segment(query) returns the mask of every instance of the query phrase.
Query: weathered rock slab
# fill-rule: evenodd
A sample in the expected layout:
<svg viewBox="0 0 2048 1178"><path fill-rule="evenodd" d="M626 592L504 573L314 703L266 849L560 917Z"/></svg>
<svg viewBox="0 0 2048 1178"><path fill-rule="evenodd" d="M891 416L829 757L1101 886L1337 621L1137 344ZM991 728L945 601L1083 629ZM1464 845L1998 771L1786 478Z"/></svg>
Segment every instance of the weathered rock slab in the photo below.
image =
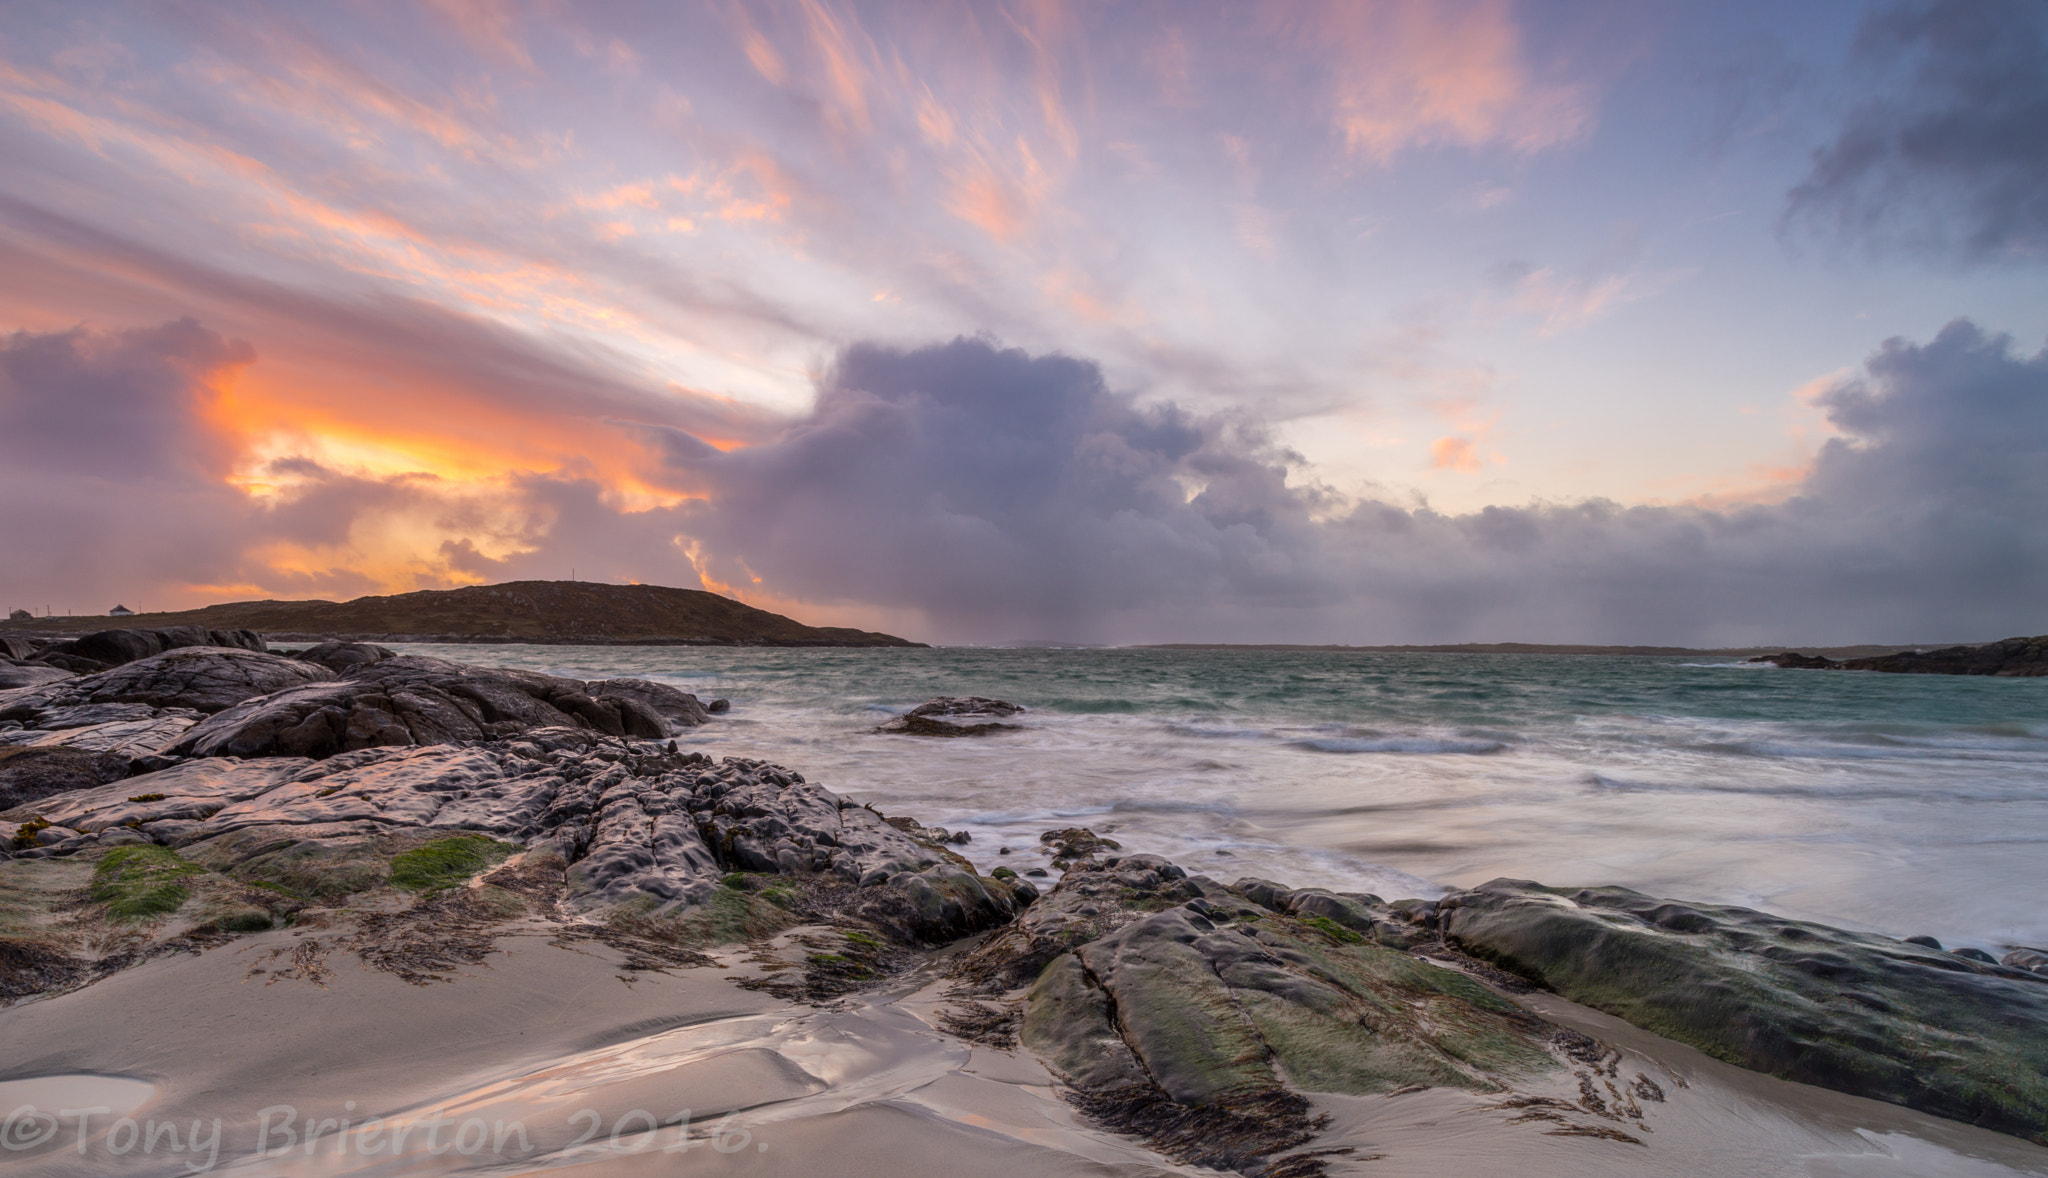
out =
<svg viewBox="0 0 2048 1178"><path fill-rule="evenodd" d="M2033 975L1919 945L1786 919L1740 907L1667 901L1620 888L1563 889L1514 880L1498 880L1442 900L1438 916L1446 936L1471 955L1496 963L1566 997L1746 1068L1885 1101L2048 1143L2048 986Z"/></svg>
<svg viewBox="0 0 2048 1178"><path fill-rule="evenodd" d="M292 687L333 679L333 673L315 665L263 652L230 647L186 646L147 656L107 671L65 679L32 694L14 698L0 713L0 720L16 719L43 727L49 714L83 705L131 704L157 708L184 708L203 713L217 713L250 699Z"/></svg>
<svg viewBox="0 0 2048 1178"><path fill-rule="evenodd" d="M73 672L54 666L21 663L0 663L0 690L42 686L73 677Z"/></svg>
<svg viewBox="0 0 2048 1178"><path fill-rule="evenodd" d="M250 846L247 858L299 844L406 831L479 834L523 848L532 862L553 862L559 902L572 913L629 909L655 915L676 915L711 901L723 880L734 872L787 876L846 892L846 911L921 940L939 943L1007 921L1021 905L1018 886L979 877L963 859L897 830L874 811L850 803L793 772L767 763L676 753L657 741L635 742L562 725L530 731L524 739L358 749L325 757L198 758L103 785L86 762L46 767L45 776L64 768L71 790L54 795L39 788L3 816L8 822L40 822L46 846L63 847L127 829L168 848Z"/></svg>
<svg viewBox="0 0 2048 1178"><path fill-rule="evenodd" d="M591 684L527 671L470 667L434 658L397 656L355 663L330 682L311 683L244 701L199 725L169 752L182 756L329 756L363 748L437 744L518 736L532 729L570 726L616 736L650 739L672 736L703 711L687 693L643 680L604 680L593 695Z"/></svg>
<svg viewBox="0 0 2048 1178"><path fill-rule="evenodd" d="M59 666L85 671L95 671L123 665L176 649L195 647L236 648L259 652L267 650L263 637L250 630L209 630L195 625L154 629L116 629L96 632L43 645L30 657Z"/></svg>

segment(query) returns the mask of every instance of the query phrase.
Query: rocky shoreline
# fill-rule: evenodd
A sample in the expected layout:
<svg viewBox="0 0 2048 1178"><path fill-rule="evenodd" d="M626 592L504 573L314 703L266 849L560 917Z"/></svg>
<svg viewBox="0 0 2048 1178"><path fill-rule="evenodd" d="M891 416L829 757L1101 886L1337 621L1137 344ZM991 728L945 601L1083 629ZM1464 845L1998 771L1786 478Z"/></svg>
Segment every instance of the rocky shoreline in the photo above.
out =
<svg viewBox="0 0 2048 1178"><path fill-rule="evenodd" d="M932 1025L967 1045L1030 1053L1080 1115L1175 1162L1256 1175L1311 1175L1361 1159L1328 1139L1327 1099L1442 1091L1480 1098L1502 1123L1621 1150L1644 1148L1688 1095L1606 1042L1536 1012L1534 998L1552 994L1747 1069L2048 1144L2048 953L2016 946L2002 961L1730 907L1658 899L1618 888L1564 889L1502 879L1431 902L1209 878L1078 829L1046 832L1044 887L1007 866L982 873L947 832L856 804L778 764L680 751L673 737L716 720L694 696L643 680L576 681L332 643L287 655L230 634L129 659L0 691L0 1018L163 961L289 935L249 976L321 987L343 960L424 987L464 978L513 934L605 946L623 979L701 967L743 945L764 965L736 984L794 1003L828 1006L922 970L944 979ZM933 702L926 719L994 732L1016 706L981 699ZM64 655L81 660L148 645L112 639ZM0 1076L32 1075L33 1051Z"/></svg>

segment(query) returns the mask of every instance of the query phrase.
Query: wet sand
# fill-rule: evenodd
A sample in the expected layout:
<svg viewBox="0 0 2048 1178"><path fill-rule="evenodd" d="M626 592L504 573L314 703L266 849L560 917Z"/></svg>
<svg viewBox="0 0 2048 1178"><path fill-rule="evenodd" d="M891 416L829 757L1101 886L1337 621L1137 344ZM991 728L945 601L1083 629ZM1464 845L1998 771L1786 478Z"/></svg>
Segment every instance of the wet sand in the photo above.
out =
<svg viewBox="0 0 2048 1178"><path fill-rule="evenodd" d="M44 1176L213 1172L274 1175L521 1173L791 1175L1136 1175L1201 1173L1087 1124L1059 1099L1051 1075L1028 1054L969 1043L937 1030L946 1001L935 958L885 985L817 1008L737 986L806 951L797 928L759 948L739 945L714 952L717 967L626 972L616 951L594 942L561 943L557 926L539 924L451 982L414 986L338 952L311 969L320 932L271 931L207 951L157 959L81 990L0 1010L0 1117L10 1114L0 1174ZM2048 1175L2048 1151L2013 1138L1743 1071L1552 996L1520 999L1539 1014L1613 1044L1613 1137L1559 1136L1541 1101L1581 1099L1569 1072L1522 1090L1520 1101L1435 1088L1393 1096L1315 1098L1332 1123L1311 1149L1352 1149L1328 1158L1331 1174L1422 1176L1740 1175L1845 1178ZM1664 1099L1628 1099L1640 1074ZM43 1113L104 1107L87 1118Z"/></svg>

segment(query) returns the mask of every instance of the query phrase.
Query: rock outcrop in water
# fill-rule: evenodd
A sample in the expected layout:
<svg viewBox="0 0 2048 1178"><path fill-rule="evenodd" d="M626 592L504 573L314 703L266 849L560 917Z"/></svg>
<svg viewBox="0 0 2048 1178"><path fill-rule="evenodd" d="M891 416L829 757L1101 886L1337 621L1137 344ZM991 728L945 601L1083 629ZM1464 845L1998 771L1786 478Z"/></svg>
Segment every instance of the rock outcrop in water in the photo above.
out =
<svg viewBox="0 0 2048 1178"><path fill-rule="evenodd" d="M1023 707L1003 700L974 696L970 697L938 697L921 704L902 715L893 718L876 729L878 733L949 737L976 736L1012 730L1020 726L1003 721L1024 711Z"/></svg>
<svg viewBox="0 0 2048 1178"><path fill-rule="evenodd" d="M1959 646L1930 651L1911 651L1838 661L1822 656L1788 652L1754 658L1747 661L1797 669L1864 670L1891 673L1972 675L2004 677L2048 677L2048 635L2029 637L2018 637L1976 646Z"/></svg>

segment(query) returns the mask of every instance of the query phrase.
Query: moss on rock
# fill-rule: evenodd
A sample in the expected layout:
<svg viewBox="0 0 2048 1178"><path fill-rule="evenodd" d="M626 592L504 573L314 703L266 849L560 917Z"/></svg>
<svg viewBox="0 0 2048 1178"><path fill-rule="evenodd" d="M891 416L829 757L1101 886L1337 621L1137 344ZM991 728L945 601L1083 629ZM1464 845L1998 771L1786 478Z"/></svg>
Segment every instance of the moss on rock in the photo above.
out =
<svg viewBox="0 0 2048 1178"><path fill-rule="evenodd" d="M183 906L191 897L194 878L208 874L203 866L186 860L167 848L153 845L135 845L108 851L99 861L87 894L91 900L106 905L109 916L121 920L144 920L168 915Z"/></svg>
<svg viewBox="0 0 2048 1178"><path fill-rule="evenodd" d="M393 887L414 892L434 891L462 884L519 850L515 845L477 835L460 835L436 839L395 856L391 861L390 882Z"/></svg>

